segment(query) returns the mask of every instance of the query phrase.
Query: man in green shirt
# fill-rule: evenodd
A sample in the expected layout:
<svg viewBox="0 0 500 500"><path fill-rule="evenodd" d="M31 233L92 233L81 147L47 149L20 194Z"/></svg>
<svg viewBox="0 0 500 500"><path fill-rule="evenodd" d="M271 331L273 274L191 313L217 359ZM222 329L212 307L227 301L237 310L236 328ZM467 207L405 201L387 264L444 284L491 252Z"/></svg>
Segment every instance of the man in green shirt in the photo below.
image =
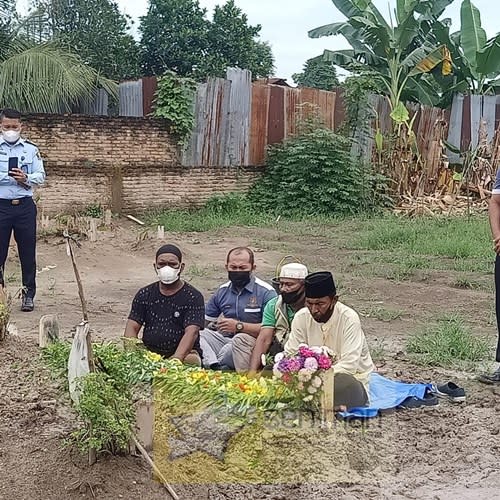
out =
<svg viewBox="0 0 500 500"><path fill-rule="evenodd" d="M304 281L308 273L307 267L299 263L285 264L281 269L279 278L280 286L280 295L272 299L266 304L263 315L262 325L257 339L249 339L248 343L253 347L247 369L254 374L262 368L262 355L268 353L274 355L284 350L284 346L289 334L295 313L305 306L305 296Z"/></svg>

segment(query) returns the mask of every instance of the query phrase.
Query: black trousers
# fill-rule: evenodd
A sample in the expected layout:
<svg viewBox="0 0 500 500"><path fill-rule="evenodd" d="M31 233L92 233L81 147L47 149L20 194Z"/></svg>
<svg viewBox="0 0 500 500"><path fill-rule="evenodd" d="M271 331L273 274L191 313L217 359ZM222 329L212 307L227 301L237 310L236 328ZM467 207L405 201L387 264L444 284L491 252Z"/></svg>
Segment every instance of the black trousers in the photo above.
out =
<svg viewBox="0 0 500 500"><path fill-rule="evenodd" d="M500 363L500 255L497 254L495 264L495 297L496 317L497 323L498 339L496 353L496 361Z"/></svg>
<svg viewBox="0 0 500 500"><path fill-rule="evenodd" d="M353 376L345 373L337 373L334 377L334 406L337 407L342 405L348 408L363 407L368 404L368 396L362 383Z"/></svg>
<svg viewBox="0 0 500 500"><path fill-rule="evenodd" d="M35 203L31 197L21 198L19 204L13 205L11 200L0 199L0 284L4 285L4 268L8 253L9 245L12 232L13 232L17 245L21 265L23 290L25 295L34 298L36 291L36 219L37 211Z"/></svg>

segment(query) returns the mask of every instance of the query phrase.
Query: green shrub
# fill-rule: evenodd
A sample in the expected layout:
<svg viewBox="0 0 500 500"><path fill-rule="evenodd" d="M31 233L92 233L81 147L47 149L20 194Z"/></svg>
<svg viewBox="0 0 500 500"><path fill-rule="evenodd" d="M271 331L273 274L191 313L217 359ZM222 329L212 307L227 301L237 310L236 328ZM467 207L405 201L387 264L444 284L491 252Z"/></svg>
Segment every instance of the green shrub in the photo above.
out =
<svg viewBox="0 0 500 500"><path fill-rule="evenodd" d="M284 215L314 215L353 214L359 211L362 204L362 167L351 159L350 152L350 141L324 128L315 128L290 139L281 144L270 147L268 153L267 171L256 183L248 196L257 207Z"/></svg>

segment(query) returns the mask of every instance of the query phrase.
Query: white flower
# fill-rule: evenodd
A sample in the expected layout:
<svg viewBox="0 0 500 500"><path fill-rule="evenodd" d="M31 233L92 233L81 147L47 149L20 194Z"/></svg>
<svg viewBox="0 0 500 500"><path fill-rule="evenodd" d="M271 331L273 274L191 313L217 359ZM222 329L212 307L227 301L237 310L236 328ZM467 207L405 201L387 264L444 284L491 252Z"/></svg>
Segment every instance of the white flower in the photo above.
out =
<svg viewBox="0 0 500 500"><path fill-rule="evenodd" d="M298 389L302 391L304 388L304 384L301 382L300 381L297 385Z"/></svg>
<svg viewBox="0 0 500 500"><path fill-rule="evenodd" d="M302 347L308 348L309 347L308 344L304 343L300 343L302 344L299 344L298 348L300 349Z"/></svg>
<svg viewBox="0 0 500 500"><path fill-rule="evenodd" d="M322 348L318 346L314 346L310 347L310 350L316 354L322 354L323 352Z"/></svg>
<svg viewBox="0 0 500 500"><path fill-rule="evenodd" d="M281 353L277 353L274 358L275 363L277 363L282 360L285 356L285 353L283 352L279 352Z"/></svg>
<svg viewBox="0 0 500 500"><path fill-rule="evenodd" d="M312 379L311 383L313 387L317 388L321 387L322 383L322 379L318 376L316 376Z"/></svg>
<svg viewBox="0 0 500 500"><path fill-rule="evenodd" d="M317 388L311 385L311 386L308 387L308 390L309 394L315 394L317 392Z"/></svg>
<svg viewBox="0 0 500 500"><path fill-rule="evenodd" d="M282 375L278 368L278 363L276 363L273 367L273 376L276 378L280 379Z"/></svg>
<svg viewBox="0 0 500 500"><path fill-rule="evenodd" d="M321 349L322 353L331 357L334 357L335 353L330 348L326 346L322 346Z"/></svg>
<svg viewBox="0 0 500 500"><path fill-rule="evenodd" d="M312 401L313 397L312 395L309 395L305 397L304 396L303 401L306 402Z"/></svg>
<svg viewBox="0 0 500 500"><path fill-rule="evenodd" d="M312 374L313 372L305 368L303 368L299 370L298 375L298 380L301 382L307 382L311 380Z"/></svg>

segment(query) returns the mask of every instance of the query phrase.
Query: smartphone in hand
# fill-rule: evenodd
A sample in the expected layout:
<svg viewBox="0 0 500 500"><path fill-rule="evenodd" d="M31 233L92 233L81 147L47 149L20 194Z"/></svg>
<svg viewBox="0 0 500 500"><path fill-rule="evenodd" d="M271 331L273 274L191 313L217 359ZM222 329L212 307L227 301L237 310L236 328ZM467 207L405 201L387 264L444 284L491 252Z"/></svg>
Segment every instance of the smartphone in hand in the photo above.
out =
<svg viewBox="0 0 500 500"><path fill-rule="evenodd" d="M8 174L9 176L13 176L13 169L17 169L19 164L19 160L18 157L9 157L8 162Z"/></svg>

